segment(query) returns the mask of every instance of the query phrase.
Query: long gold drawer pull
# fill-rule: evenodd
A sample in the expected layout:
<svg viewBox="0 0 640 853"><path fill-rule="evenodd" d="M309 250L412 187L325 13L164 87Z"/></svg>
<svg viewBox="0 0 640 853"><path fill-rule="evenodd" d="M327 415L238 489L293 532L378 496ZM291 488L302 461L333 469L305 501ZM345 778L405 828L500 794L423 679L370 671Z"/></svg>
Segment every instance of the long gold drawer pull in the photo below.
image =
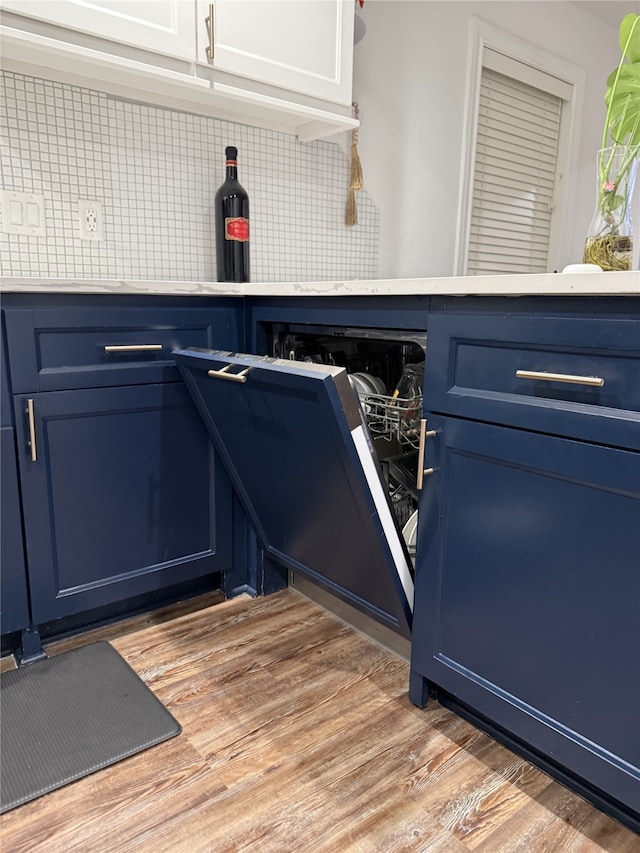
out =
<svg viewBox="0 0 640 853"><path fill-rule="evenodd" d="M207 375L213 378L220 378L243 383L247 382L246 375L251 368L249 367L238 373L230 373L228 372L233 365L230 364L218 370L209 370Z"/></svg>
<svg viewBox="0 0 640 853"><path fill-rule="evenodd" d="M209 42L205 50L207 56L209 61L212 62L214 57L214 40L213 33L214 11L213 4L209 4L209 15L205 19L205 23L207 27L208 42Z"/></svg>
<svg viewBox="0 0 640 853"><path fill-rule="evenodd" d="M31 460L36 463L37 459L36 440L35 426L34 403L33 399L28 399L27 404L27 410L29 425L29 433L30 439L29 443L31 450Z"/></svg>
<svg viewBox="0 0 640 853"><path fill-rule="evenodd" d="M417 490L422 490L424 477L435 473L433 468L424 469L424 460L426 439L435 437L436 433L435 430L426 430L427 419L422 418L420 425L419 452L418 461L416 483Z"/></svg>
<svg viewBox="0 0 640 853"><path fill-rule="evenodd" d="M585 376L535 371L517 370L515 374L518 378L546 381L601 387L605 384L604 379L596 376Z"/></svg>
<svg viewBox="0 0 640 853"><path fill-rule="evenodd" d="M157 344L143 344L139 345L106 345L104 349L106 353L118 353L141 352L158 351L162 350L163 345Z"/></svg>

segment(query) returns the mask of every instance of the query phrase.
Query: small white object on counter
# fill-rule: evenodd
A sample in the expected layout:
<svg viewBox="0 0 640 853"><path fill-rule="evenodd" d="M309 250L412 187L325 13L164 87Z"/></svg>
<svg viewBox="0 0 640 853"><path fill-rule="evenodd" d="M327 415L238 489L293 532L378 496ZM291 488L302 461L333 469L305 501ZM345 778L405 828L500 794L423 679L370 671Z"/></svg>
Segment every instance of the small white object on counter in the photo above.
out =
<svg viewBox="0 0 640 853"><path fill-rule="evenodd" d="M569 264L563 268L562 273L585 273L604 272L600 266L593 264L576 263L574 264Z"/></svg>

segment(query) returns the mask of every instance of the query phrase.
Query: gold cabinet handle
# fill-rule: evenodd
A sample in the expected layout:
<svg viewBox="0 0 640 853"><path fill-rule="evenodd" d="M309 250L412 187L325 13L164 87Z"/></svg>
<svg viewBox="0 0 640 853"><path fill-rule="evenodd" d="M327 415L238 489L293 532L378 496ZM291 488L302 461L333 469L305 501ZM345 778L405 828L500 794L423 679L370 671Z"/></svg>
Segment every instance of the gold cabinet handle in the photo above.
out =
<svg viewBox="0 0 640 853"><path fill-rule="evenodd" d="M208 45L205 51L209 62L213 62L214 54L214 36L213 32L214 14L214 8L213 4L209 4L209 14L205 19L205 23L207 28L208 38Z"/></svg>
<svg viewBox="0 0 640 853"><path fill-rule="evenodd" d="M208 377L225 379L237 382L244 383L247 381L246 375L251 368L249 367L238 373L230 373L228 372L233 365L229 364L218 370L208 370Z"/></svg>
<svg viewBox="0 0 640 853"><path fill-rule="evenodd" d="M142 344L138 345L105 345L104 349L106 353L122 353L137 352L158 351L162 350L163 345L157 344Z"/></svg>
<svg viewBox="0 0 640 853"><path fill-rule="evenodd" d="M33 399L28 399L26 413L28 414L29 428L29 436L30 438L29 443L31 450L31 460L36 463L37 459L36 438L35 427L34 404Z"/></svg>
<svg viewBox="0 0 640 853"><path fill-rule="evenodd" d="M424 477L434 473L434 468L424 468L424 459L426 439L436 437L436 430L426 430L427 420L423 418L420 423L419 451L418 460L416 484L417 490L422 490Z"/></svg>
<svg viewBox="0 0 640 853"><path fill-rule="evenodd" d="M521 378L534 380L565 383L601 387L605 384L604 379L596 376L587 376L523 370L517 370L515 374L517 378Z"/></svg>

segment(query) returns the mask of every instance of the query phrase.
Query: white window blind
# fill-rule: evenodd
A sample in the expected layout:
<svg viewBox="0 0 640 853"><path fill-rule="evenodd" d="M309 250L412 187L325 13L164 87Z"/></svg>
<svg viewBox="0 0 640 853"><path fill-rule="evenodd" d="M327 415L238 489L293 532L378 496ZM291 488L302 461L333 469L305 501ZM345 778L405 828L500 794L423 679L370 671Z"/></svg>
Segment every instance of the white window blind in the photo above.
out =
<svg viewBox="0 0 640 853"><path fill-rule="evenodd" d="M563 100L571 96L571 85L494 52L485 50L480 86L477 133L467 261L467 272L472 275L546 272L557 165Z"/></svg>

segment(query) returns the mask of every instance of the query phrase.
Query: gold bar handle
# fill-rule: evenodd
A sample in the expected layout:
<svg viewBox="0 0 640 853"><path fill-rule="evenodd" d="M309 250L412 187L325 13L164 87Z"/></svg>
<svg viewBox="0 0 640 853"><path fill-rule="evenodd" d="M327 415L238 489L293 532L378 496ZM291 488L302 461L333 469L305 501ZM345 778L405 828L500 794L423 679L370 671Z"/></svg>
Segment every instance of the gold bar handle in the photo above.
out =
<svg viewBox="0 0 640 853"><path fill-rule="evenodd" d="M37 459L36 438L35 427L34 404L33 399L28 399L26 413L28 414L29 428L29 445L31 449L31 460L36 463Z"/></svg>
<svg viewBox="0 0 640 853"><path fill-rule="evenodd" d="M535 371L517 370L515 374L517 378L521 378L534 380L565 383L601 387L605 385L604 379L596 376L584 376Z"/></svg>
<svg viewBox="0 0 640 853"><path fill-rule="evenodd" d="M213 62L214 56L214 36L213 32L214 12L214 8L213 4L209 4L209 14L205 19L205 23L207 28L208 38L208 44L205 50L209 62Z"/></svg>
<svg viewBox="0 0 640 853"><path fill-rule="evenodd" d="M420 423L419 449L416 484L417 491L423 488L423 478L434 473L434 468L424 468L424 459L426 439L436 437L436 430L426 430L427 420L423 418Z"/></svg>
<svg viewBox="0 0 640 853"><path fill-rule="evenodd" d="M142 344L138 345L105 345L104 349L106 353L120 353L139 352L158 351L162 350L163 345L157 344Z"/></svg>
<svg viewBox="0 0 640 853"><path fill-rule="evenodd" d="M229 364L218 370L209 370L207 375L213 378L220 378L242 383L246 383L247 379L246 375L251 368L249 367L238 373L230 373L228 372L233 365Z"/></svg>

